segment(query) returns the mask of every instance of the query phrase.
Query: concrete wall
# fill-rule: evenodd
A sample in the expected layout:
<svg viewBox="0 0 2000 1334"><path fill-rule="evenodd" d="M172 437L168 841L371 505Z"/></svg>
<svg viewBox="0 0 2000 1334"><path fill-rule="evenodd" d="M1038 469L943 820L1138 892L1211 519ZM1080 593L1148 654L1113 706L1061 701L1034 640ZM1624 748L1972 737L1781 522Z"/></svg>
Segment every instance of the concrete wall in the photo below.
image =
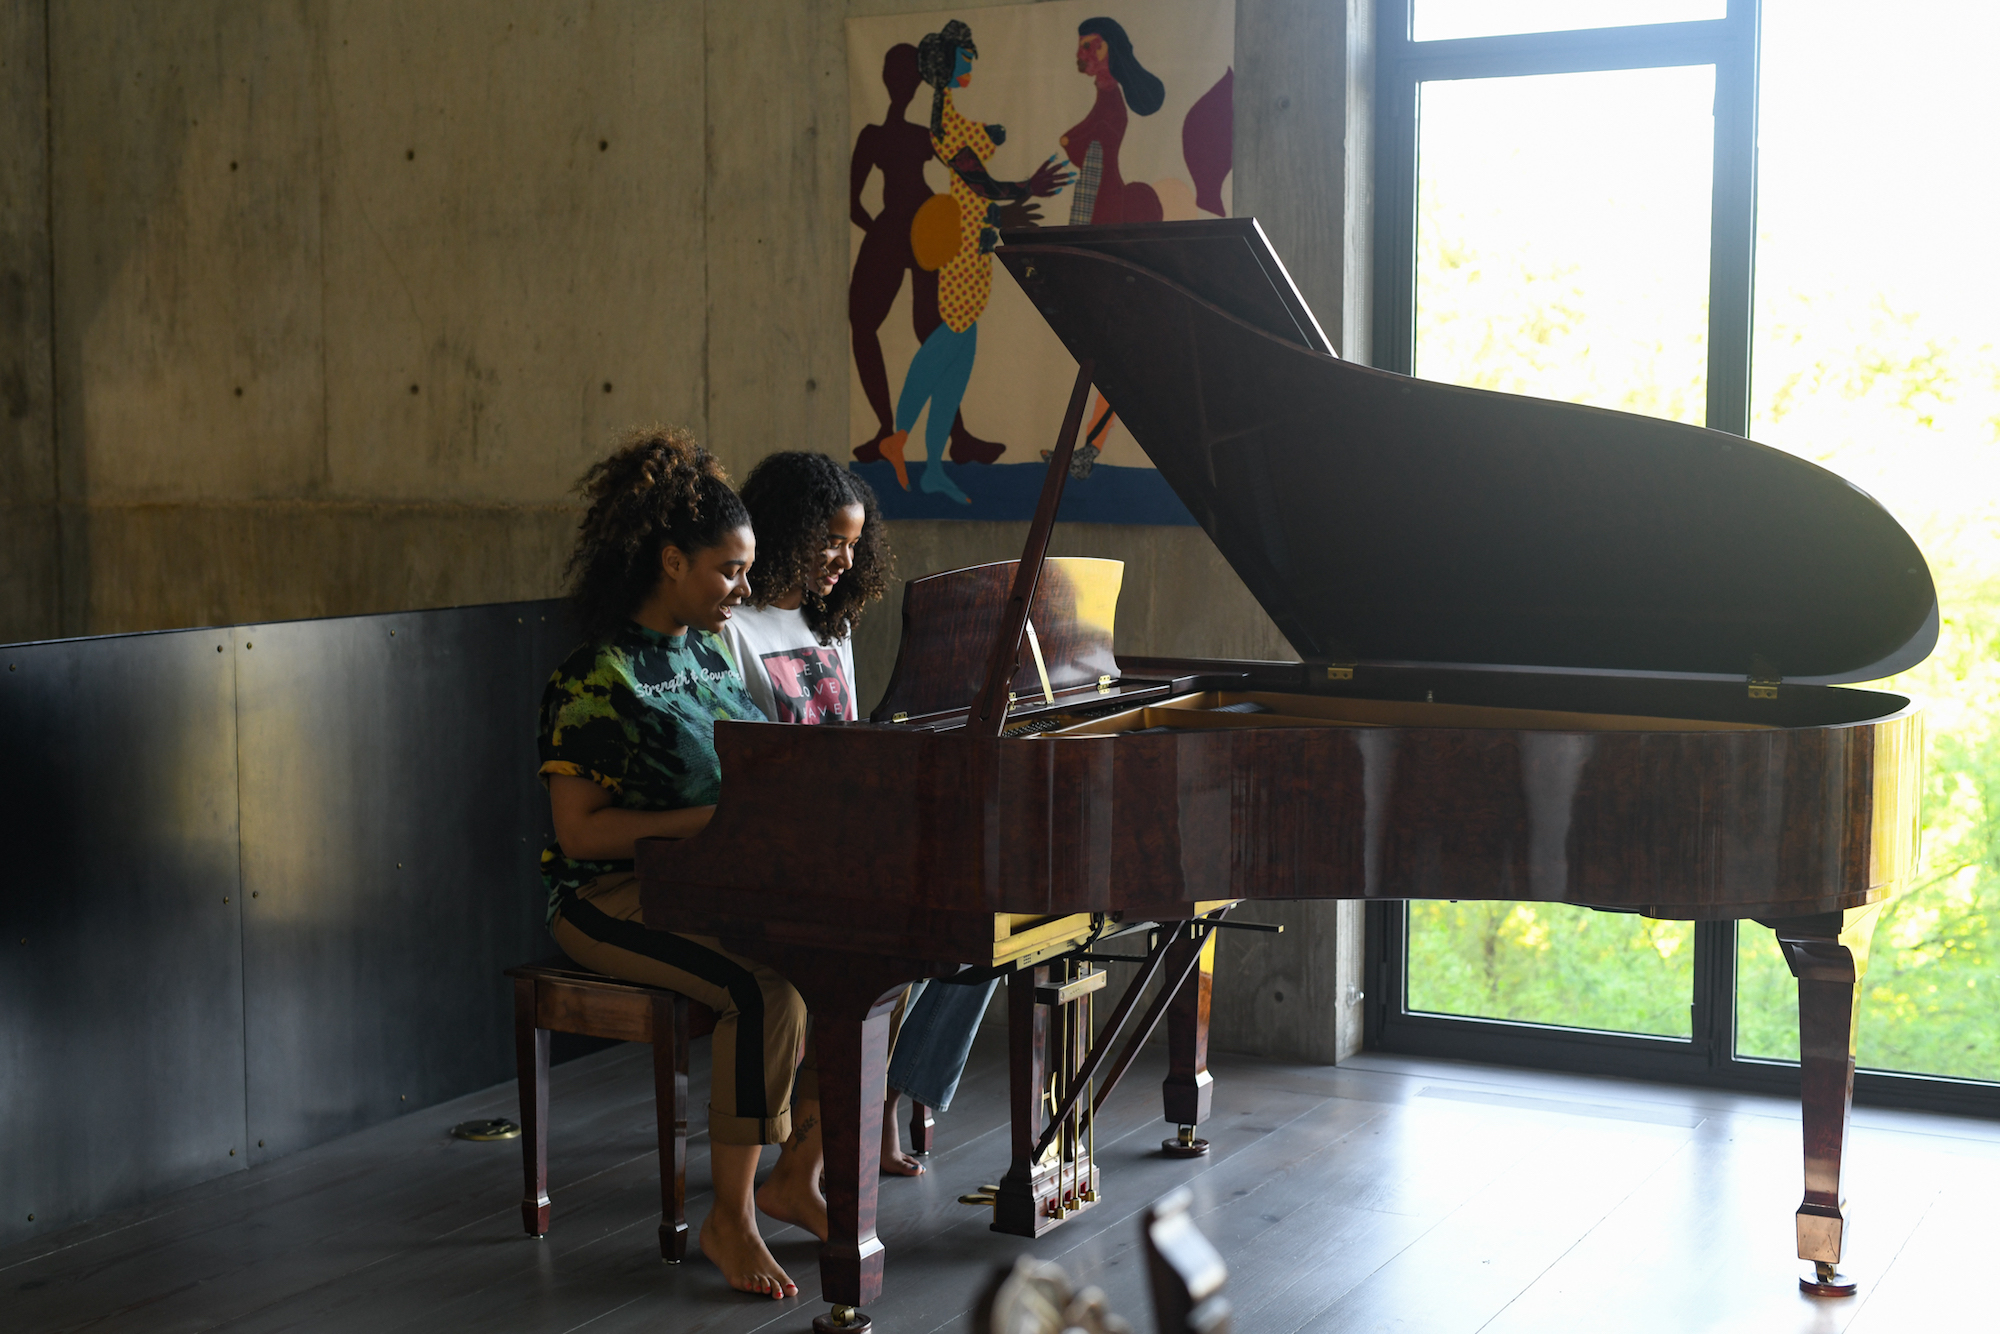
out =
<svg viewBox="0 0 2000 1334"><path fill-rule="evenodd" d="M846 15L937 9L936 0L652 0L649 4L481 0L201 0L137 7L111 0L37 0L0 17L0 124L26 151L0 162L0 488L0 640L379 611L553 595L576 515L567 488L620 426L653 419L690 424L739 473L770 449L809 446L847 457ZM1348 355L1365 355L1367 0L1238 0L1235 203L1262 219L1307 297ZM1289 658L1289 649L1198 530L1085 526L1060 530L1056 550L1126 559L1119 642L1127 651ZM1331 954L1292 948L1307 937L1358 941L1331 906L1298 910L1313 929L1261 944L1244 1003L1224 1006L1217 1039L1328 1057L1353 1045L1348 1025L1272 1026L1277 1005L1342 1014ZM906 574L1016 555L1024 525L908 523L893 534ZM894 601L864 624L858 655L864 695L885 680L897 630Z"/></svg>

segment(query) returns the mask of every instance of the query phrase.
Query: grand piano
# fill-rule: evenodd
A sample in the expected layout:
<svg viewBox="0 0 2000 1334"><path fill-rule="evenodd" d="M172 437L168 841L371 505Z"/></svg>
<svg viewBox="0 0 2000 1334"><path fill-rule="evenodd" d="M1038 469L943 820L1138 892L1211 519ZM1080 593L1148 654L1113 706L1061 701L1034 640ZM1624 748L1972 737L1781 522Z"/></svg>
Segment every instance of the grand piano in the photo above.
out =
<svg viewBox="0 0 2000 1334"><path fill-rule="evenodd" d="M1919 548L1879 504L1826 469L1737 437L1653 418L1416 380L1340 360L1253 219L1009 232L999 258L1080 365L1022 559L911 582L896 673L870 722L819 728L722 722L715 733L726 781L712 824L696 838L640 845L647 925L713 935L790 976L814 1012L832 1229L822 1251L823 1330L866 1328L886 1254L874 1224L888 1013L911 980L1007 977L1014 1159L992 1196L995 1228L1032 1236L1093 1205L1106 1188L1091 1157L1094 1113L1156 1023L1168 1023L1167 1152L1197 1153L1211 1086L1204 1059L1212 946L1232 904L1265 899L1492 899L1558 902L1671 919L1756 921L1773 930L1799 985L1805 1184L1795 1230L1808 1292L1844 1294L1842 1152L1853 1081L1856 1005L1874 916L1913 872L1918 833L1922 719L1908 698L1841 684L1882 678L1924 659L1938 635L1936 592ZM1116 563L1046 556L1083 409L1094 383L1298 653L1296 663L1153 659L1115 654ZM1136 980L1100 1024L1105 957L1139 960ZM843 812L802 832L793 792L844 792Z"/></svg>

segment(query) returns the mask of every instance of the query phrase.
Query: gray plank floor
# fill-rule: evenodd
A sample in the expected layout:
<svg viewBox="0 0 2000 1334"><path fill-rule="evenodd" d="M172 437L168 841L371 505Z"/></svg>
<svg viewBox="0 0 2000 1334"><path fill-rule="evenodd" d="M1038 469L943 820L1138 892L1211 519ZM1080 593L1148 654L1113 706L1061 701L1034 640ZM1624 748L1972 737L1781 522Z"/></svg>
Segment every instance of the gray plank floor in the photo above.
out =
<svg viewBox="0 0 2000 1334"><path fill-rule="evenodd" d="M986 1211L956 1203L956 1195L994 1177L1005 1159L1003 1051L988 1033L923 1179L882 1184L888 1291L870 1310L883 1334L965 1329L971 1300L991 1272L1029 1249L1101 1288L1143 1330L1150 1326L1135 1218L1146 1202L1183 1182L1193 1189L1200 1224L1228 1260L1237 1331L1811 1331L1815 1334L1986 1327L1978 1286L1997 1230L1985 1207L2000 1188L2000 1124L1861 1109L1854 1117L1849 1188L1856 1220L1849 1267L1865 1284L1857 1299L1823 1303L1797 1294L1789 1228L1799 1189L1797 1108L1779 1099L1369 1054L1336 1069L1219 1055L1211 1157L1191 1163L1158 1157L1157 1065L1139 1067L1100 1123L1106 1202L1035 1244L989 1232ZM0 1326L9 1331L572 1331L803 1331L820 1311L813 1241L795 1229L776 1230L772 1248L803 1288L785 1304L731 1293L705 1261L663 1266L654 1247L658 1199L648 1051L625 1046L556 1068L551 1137L553 1232L538 1242L519 1233L519 1145L457 1143L444 1133L456 1120L513 1113L513 1086L496 1087L280 1161L0 1253ZM707 1209L706 1153L697 1138L689 1180L691 1218ZM696 1098L706 1096L705 1043L696 1052Z"/></svg>

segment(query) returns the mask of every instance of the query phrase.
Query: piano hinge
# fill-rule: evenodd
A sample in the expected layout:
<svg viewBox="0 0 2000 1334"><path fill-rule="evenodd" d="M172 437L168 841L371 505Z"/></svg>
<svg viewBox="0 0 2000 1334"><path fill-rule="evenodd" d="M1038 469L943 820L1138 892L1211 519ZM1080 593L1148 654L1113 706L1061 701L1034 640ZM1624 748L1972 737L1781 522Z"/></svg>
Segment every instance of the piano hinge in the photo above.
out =
<svg viewBox="0 0 2000 1334"><path fill-rule="evenodd" d="M892 717L891 721L894 723L903 723L908 721L909 717L908 712L896 712Z"/></svg>
<svg viewBox="0 0 2000 1334"><path fill-rule="evenodd" d="M1753 655L1751 669L1748 679L1748 694L1750 699L1773 700L1778 699L1778 690L1781 683L1781 675L1776 664L1760 655Z"/></svg>
<svg viewBox="0 0 2000 1334"><path fill-rule="evenodd" d="M1113 687L1113 679L1109 674L1099 676L1097 683L1097 689L1100 694L1109 694Z"/></svg>
<svg viewBox="0 0 2000 1334"><path fill-rule="evenodd" d="M1353 679L1357 662L1350 658L1329 660L1325 667L1326 680L1334 681L1347 681Z"/></svg>

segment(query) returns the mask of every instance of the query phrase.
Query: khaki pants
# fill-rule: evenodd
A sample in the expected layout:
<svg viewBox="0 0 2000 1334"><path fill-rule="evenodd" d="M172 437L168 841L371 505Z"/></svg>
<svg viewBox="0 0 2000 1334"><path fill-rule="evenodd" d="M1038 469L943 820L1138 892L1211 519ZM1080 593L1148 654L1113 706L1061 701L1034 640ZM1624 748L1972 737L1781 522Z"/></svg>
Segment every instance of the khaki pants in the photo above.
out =
<svg viewBox="0 0 2000 1334"><path fill-rule="evenodd" d="M581 966L621 979L675 991L713 1010L718 1018L713 1035L713 1073L709 1113L710 1134L715 1142L743 1145L779 1143L790 1137L792 1099L817 1100L816 1065L807 1039L808 1013L799 992L771 968L723 949L716 939L649 930L642 923L639 880L630 872L600 876L565 902L551 927L556 943Z"/></svg>

